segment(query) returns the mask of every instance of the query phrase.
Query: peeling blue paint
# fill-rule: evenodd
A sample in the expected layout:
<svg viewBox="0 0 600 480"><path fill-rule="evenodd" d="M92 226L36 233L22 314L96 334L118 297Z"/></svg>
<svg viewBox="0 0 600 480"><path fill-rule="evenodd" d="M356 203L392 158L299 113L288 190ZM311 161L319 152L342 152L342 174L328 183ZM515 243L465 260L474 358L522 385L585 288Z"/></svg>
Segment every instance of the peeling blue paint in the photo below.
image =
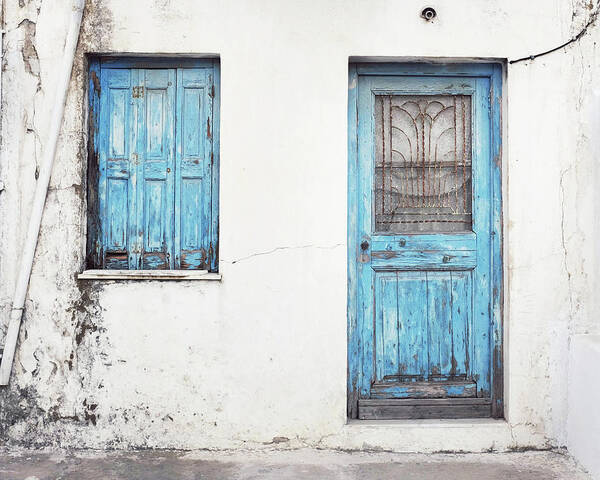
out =
<svg viewBox="0 0 600 480"><path fill-rule="evenodd" d="M180 63L164 60L107 59L93 63L91 74L100 78L99 109L93 113L98 119L97 135L93 136L98 157L98 228L89 230L97 235L99 251L97 268L118 269L217 269L218 235L218 88L216 81L219 62L212 60L187 60Z"/></svg>
<svg viewBox="0 0 600 480"><path fill-rule="evenodd" d="M501 349L499 298L502 272L500 250L501 214L499 149L500 135L499 105L501 77L501 66L493 64L459 65L416 65L370 64L351 66L349 96L349 213L348 363L349 415L355 418L357 398L422 398L429 395L426 384L422 390L404 382L434 383L441 380L449 383L443 387L436 385L434 397L476 396L497 399L495 416L501 416L501 392L492 386L493 371L497 376L503 367L495 352ZM472 232L402 235L376 232L373 193L374 178L375 99L377 95L395 95L399 94L420 95L453 94L470 96L472 108Z"/></svg>

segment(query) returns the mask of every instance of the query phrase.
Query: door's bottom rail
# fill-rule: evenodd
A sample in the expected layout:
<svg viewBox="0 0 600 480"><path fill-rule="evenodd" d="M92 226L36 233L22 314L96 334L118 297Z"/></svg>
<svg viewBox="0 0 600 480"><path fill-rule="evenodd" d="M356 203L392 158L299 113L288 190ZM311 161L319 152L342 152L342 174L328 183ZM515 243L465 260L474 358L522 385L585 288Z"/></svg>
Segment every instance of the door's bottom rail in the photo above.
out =
<svg viewBox="0 0 600 480"><path fill-rule="evenodd" d="M437 398L433 399L358 399L358 418L365 420L422 419L449 419L472 418L488 418L492 416L490 398Z"/></svg>

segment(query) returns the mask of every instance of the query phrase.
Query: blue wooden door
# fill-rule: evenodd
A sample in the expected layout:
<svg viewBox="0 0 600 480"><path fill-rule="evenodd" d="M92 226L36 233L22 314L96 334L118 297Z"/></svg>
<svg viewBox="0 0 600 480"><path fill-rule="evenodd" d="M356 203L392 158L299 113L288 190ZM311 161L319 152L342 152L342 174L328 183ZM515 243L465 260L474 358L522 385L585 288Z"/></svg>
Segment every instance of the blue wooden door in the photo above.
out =
<svg viewBox="0 0 600 480"><path fill-rule="evenodd" d="M493 118L493 102L496 68L472 71L464 68L419 71L417 67L408 67L397 74L397 67L358 68L353 79L356 118L355 143L355 165L351 165L350 272L351 315L350 336L350 415L365 419L386 418L473 417L492 416L492 397L498 396L493 387L495 350L500 340L494 304L499 302L498 283L501 273L499 254L499 172L494 153L499 125Z"/></svg>

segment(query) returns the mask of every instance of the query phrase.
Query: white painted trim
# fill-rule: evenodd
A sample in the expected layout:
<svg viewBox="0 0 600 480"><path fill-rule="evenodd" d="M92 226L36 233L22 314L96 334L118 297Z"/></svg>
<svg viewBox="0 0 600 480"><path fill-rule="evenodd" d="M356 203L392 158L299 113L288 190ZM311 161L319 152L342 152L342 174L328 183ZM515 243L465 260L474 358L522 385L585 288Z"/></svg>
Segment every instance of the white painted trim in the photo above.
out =
<svg viewBox="0 0 600 480"><path fill-rule="evenodd" d="M95 269L93 270L86 270L78 275L78 280L193 280L216 281L220 281L222 278L221 274L208 272L207 270L113 270L101 270Z"/></svg>

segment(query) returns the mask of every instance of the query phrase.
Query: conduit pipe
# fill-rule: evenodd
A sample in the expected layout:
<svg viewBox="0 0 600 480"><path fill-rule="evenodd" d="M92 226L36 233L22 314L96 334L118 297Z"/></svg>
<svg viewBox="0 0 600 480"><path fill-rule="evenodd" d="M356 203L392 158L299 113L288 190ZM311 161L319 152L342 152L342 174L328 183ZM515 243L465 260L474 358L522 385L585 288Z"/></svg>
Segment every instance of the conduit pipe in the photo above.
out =
<svg viewBox="0 0 600 480"><path fill-rule="evenodd" d="M0 0L0 107L2 103L2 70L1 65L3 64L4 46L4 40L3 42L5 32L4 27L4 0ZM4 189L4 184L0 179L0 194ZM1 120L1 109L0 111L0 122Z"/></svg>
<svg viewBox="0 0 600 480"><path fill-rule="evenodd" d="M68 33L65 42L64 55L60 68L60 75L51 117L50 130L40 167L39 174L34 195L26 238L24 244L15 287L9 325L5 339L4 349L0 365L0 386L8 385L12 368L27 291L42 218L53 164L56 152L75 55L85 3L85 0L74 0Z"/></svg>

